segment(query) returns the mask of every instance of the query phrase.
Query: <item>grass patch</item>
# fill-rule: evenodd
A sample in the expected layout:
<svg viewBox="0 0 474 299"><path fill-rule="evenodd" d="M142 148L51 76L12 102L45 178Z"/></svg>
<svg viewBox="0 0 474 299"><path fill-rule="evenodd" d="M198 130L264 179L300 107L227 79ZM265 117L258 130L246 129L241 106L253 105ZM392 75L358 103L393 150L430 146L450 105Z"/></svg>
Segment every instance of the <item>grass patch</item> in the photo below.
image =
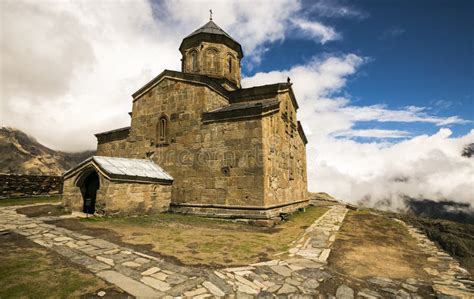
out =
<svg viewBox="0 0 474 299"><path fill-rule="evenodd" d="M56 255L17 235L12 234L0 237L0 248L2 252L0 258L0 298L66 298L77 297L97 290L106 287L105 283L91 274L80 270Z"/></svg>
<svg viewBox="0 0 474 299"><path fill-rule="evenodd" d="M53 196L40 196L30 197L16 198L0 199L0 207L12 206L19 205L26 205L40 203L57 203L61 202L62 199L60 195L57 195Z"/></svg>
<svg viewBox="0 0 474 299"><path fill-rule="evenodd" d="M343 273L351 277L363 279L376 276L386 277L394 279L418 278L422 279L426 278L426 274L422 269L427 266L426 256L420 252L416 240L409 235L406 227L387 216L382 214L375 214L368 210L361 210L357 211L350 211L347 215L332 249L329 263L335 267L339 273Z"/></svg>
<svg viewBox="0 0 474 299"><path fill-rule="evenodd" d="M243 223L178 214L167 213L148 216L131 217L94 218L84 219L80 222L90 228L113 230L119 236L123 242L140 245L151 244L153 250L165 256L173 257L185 264L198 265L228 266L233 265L245 265L250 263L273 259L276 254L285 252L290 248L290 243L301 236L305 230L309 226L328 209L323 207L308 207L305 211L294 213L288 220L274 228L266 228L253 226Z"/></svg>

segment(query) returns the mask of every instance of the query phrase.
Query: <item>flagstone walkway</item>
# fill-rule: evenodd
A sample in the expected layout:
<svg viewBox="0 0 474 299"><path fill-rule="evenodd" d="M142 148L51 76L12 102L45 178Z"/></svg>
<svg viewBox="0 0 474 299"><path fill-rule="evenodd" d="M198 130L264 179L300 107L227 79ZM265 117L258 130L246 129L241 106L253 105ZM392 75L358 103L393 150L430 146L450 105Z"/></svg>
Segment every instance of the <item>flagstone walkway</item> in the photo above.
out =
<svg viewBox="0 0 474 299"><path fill-rule="evenodd" d="M416 228L403 222L404 221L396 220L406 226L410 235L417 240L418 243L423 252L429 256L427 260L436 263L436 267L432 268L424 268L424 271L436 278L432 281L432 287L436 293L442 294L456 298L474 298L474 282L469 277L468 271L461 267L459 263L447 253L437 247L434 242L428 239L426 235Z"/></svg>
<svg viewBox="0 0 474 299"><path fill-rule="evenodd" d="M344 205L334 205L309 227L301 238L294 243L288 254L288 258L253 264L247 266L215 270L207 268L180 266L156 257L148 255L120 245L45 223L58 217L49 217L29 218L16 212L16 206L0 208L0 230L10 230L27 238L68 258L73 262L86 268L99 277L115 285L131 295L141 298L175 297L180 296L190 298L223 297L223 296L239 298L254 297L294 296L312 298L321 292L317 288L332 276L326 268L326 262L330 254L332 244L348 210ZM416 294L418 288L416 281L411 284L408 280L404 287L393 291L401 298L419 298ZM342 283L336 290L336 298L354 298L354 291ZM357 297L370 298L384 297L375 291L365 289L357 293ZM389 280L381 279L382 283L393 283Z"/></svg>
<svg viewBox="0 0 474 299"><path fill-rule="evenodd" d="M290 252L294 257L288 260L274 260L242 267L214 270L202 268L178 266L163 260L110 242L44 223L45 220L51 220L55 217L29 218L16 212L16 207L0 208L0 230L9 229L25 237L42 246L47 247L68 258L74 263L84 266L99 277L117 286L133 296L140 297L159 297L183 295L187 297L203 298L209 296L236 295L240 297L265 293L286 294L296 293L313 294L321 281L330 276L322 270L329 254L329 248L342 221L347 210L344 206L334 206L320 218L307 230L305 235Z"/></svg>

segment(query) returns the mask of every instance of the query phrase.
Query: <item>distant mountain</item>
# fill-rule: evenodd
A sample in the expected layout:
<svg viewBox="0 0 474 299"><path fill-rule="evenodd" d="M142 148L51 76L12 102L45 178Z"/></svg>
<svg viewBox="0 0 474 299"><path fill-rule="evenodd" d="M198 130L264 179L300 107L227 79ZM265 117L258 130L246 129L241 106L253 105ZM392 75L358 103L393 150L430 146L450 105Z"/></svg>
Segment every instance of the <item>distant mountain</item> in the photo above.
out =
<svg viewBox="0 0 474 299"><path fill-rule="evenodd" d="M65 171L71 168L94 154L96 151L86 151L74 153L70 153L53 150L41 144L34 138L17 129L6 127L0 127L0 173L19 174L34 174L38 175L43 174L56 175L60 175Z"/></svg>
<svg viewBox="0 0 474 299"><path fill-rule="evenodd" d="M472 158L470 157L474 156L474 143L472 143L465 146L462 152L462 156L469 158Z"/></svg>
<svg viewBox="0 0 474 299"><path fill-rule="evenodd" d="M447 200L443 201L435 201L427 199L416 199L408 197L405 197L405 204L407 208L406 213L412 214L418 217L433 219L441 219L448 220L460 223L466 223L474 225L474 210L469 203L461 203Z"/></svg>

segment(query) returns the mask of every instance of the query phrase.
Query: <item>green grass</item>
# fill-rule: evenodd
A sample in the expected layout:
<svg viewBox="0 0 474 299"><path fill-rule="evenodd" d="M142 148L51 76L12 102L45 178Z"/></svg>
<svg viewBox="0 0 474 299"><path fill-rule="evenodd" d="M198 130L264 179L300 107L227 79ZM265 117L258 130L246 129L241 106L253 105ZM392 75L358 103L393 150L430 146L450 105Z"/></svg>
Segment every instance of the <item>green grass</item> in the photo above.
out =
<svg viewBox="0 0 474 299"><path fill-rule="evenodd" d="M328 209L324 207L308 207L305 211L294 213L284 222L273 228L256 227L252 225L223 220L186 215L166 213L154 215L134 217L110 217L82 219L82 223L91 228L104 228L115 231L121 237L122 241L133 244L151 244L154 251L167 256L172 256L186 264L226 265L243 265L264 260L273 259L275 255L287 251L291 242L299 238L309 226Z"/></svg>
<svg viewBox="0 0 474 299"><path fill-rule="evenodd" d="M93 292L100 288L105 287L104 283L93 275L88 273L83 272L65 262L60 258L42 248L36 248L26 243L2 238L0 248L2 251L0 258L0 298L64 298L79 297L80 295Z"/></svg>
<svg viewBox="0 0 474 299"><path fill-rule="evenodd" d="M0 199L0 207L11 206L20 205L24 205L40 203L57 203L61 202L61 197L60 195L57 195L53 196L42 196L32 197L16 198Z"/></svg>

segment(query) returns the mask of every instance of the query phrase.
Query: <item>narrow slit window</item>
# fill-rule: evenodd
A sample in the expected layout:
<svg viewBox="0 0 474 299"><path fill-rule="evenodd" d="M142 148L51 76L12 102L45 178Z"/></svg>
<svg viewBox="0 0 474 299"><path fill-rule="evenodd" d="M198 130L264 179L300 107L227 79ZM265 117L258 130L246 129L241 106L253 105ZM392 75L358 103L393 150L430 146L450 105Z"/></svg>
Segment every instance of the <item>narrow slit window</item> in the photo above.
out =
<svg viewBox="0 0 474 299"><path fill-rule="evenodd" d="M158 140L161 142L166 142L167 140L168 125L168 121L166 117L165 116L161 116L159 120L158 125L157 132L158 130Z"/></svg>

